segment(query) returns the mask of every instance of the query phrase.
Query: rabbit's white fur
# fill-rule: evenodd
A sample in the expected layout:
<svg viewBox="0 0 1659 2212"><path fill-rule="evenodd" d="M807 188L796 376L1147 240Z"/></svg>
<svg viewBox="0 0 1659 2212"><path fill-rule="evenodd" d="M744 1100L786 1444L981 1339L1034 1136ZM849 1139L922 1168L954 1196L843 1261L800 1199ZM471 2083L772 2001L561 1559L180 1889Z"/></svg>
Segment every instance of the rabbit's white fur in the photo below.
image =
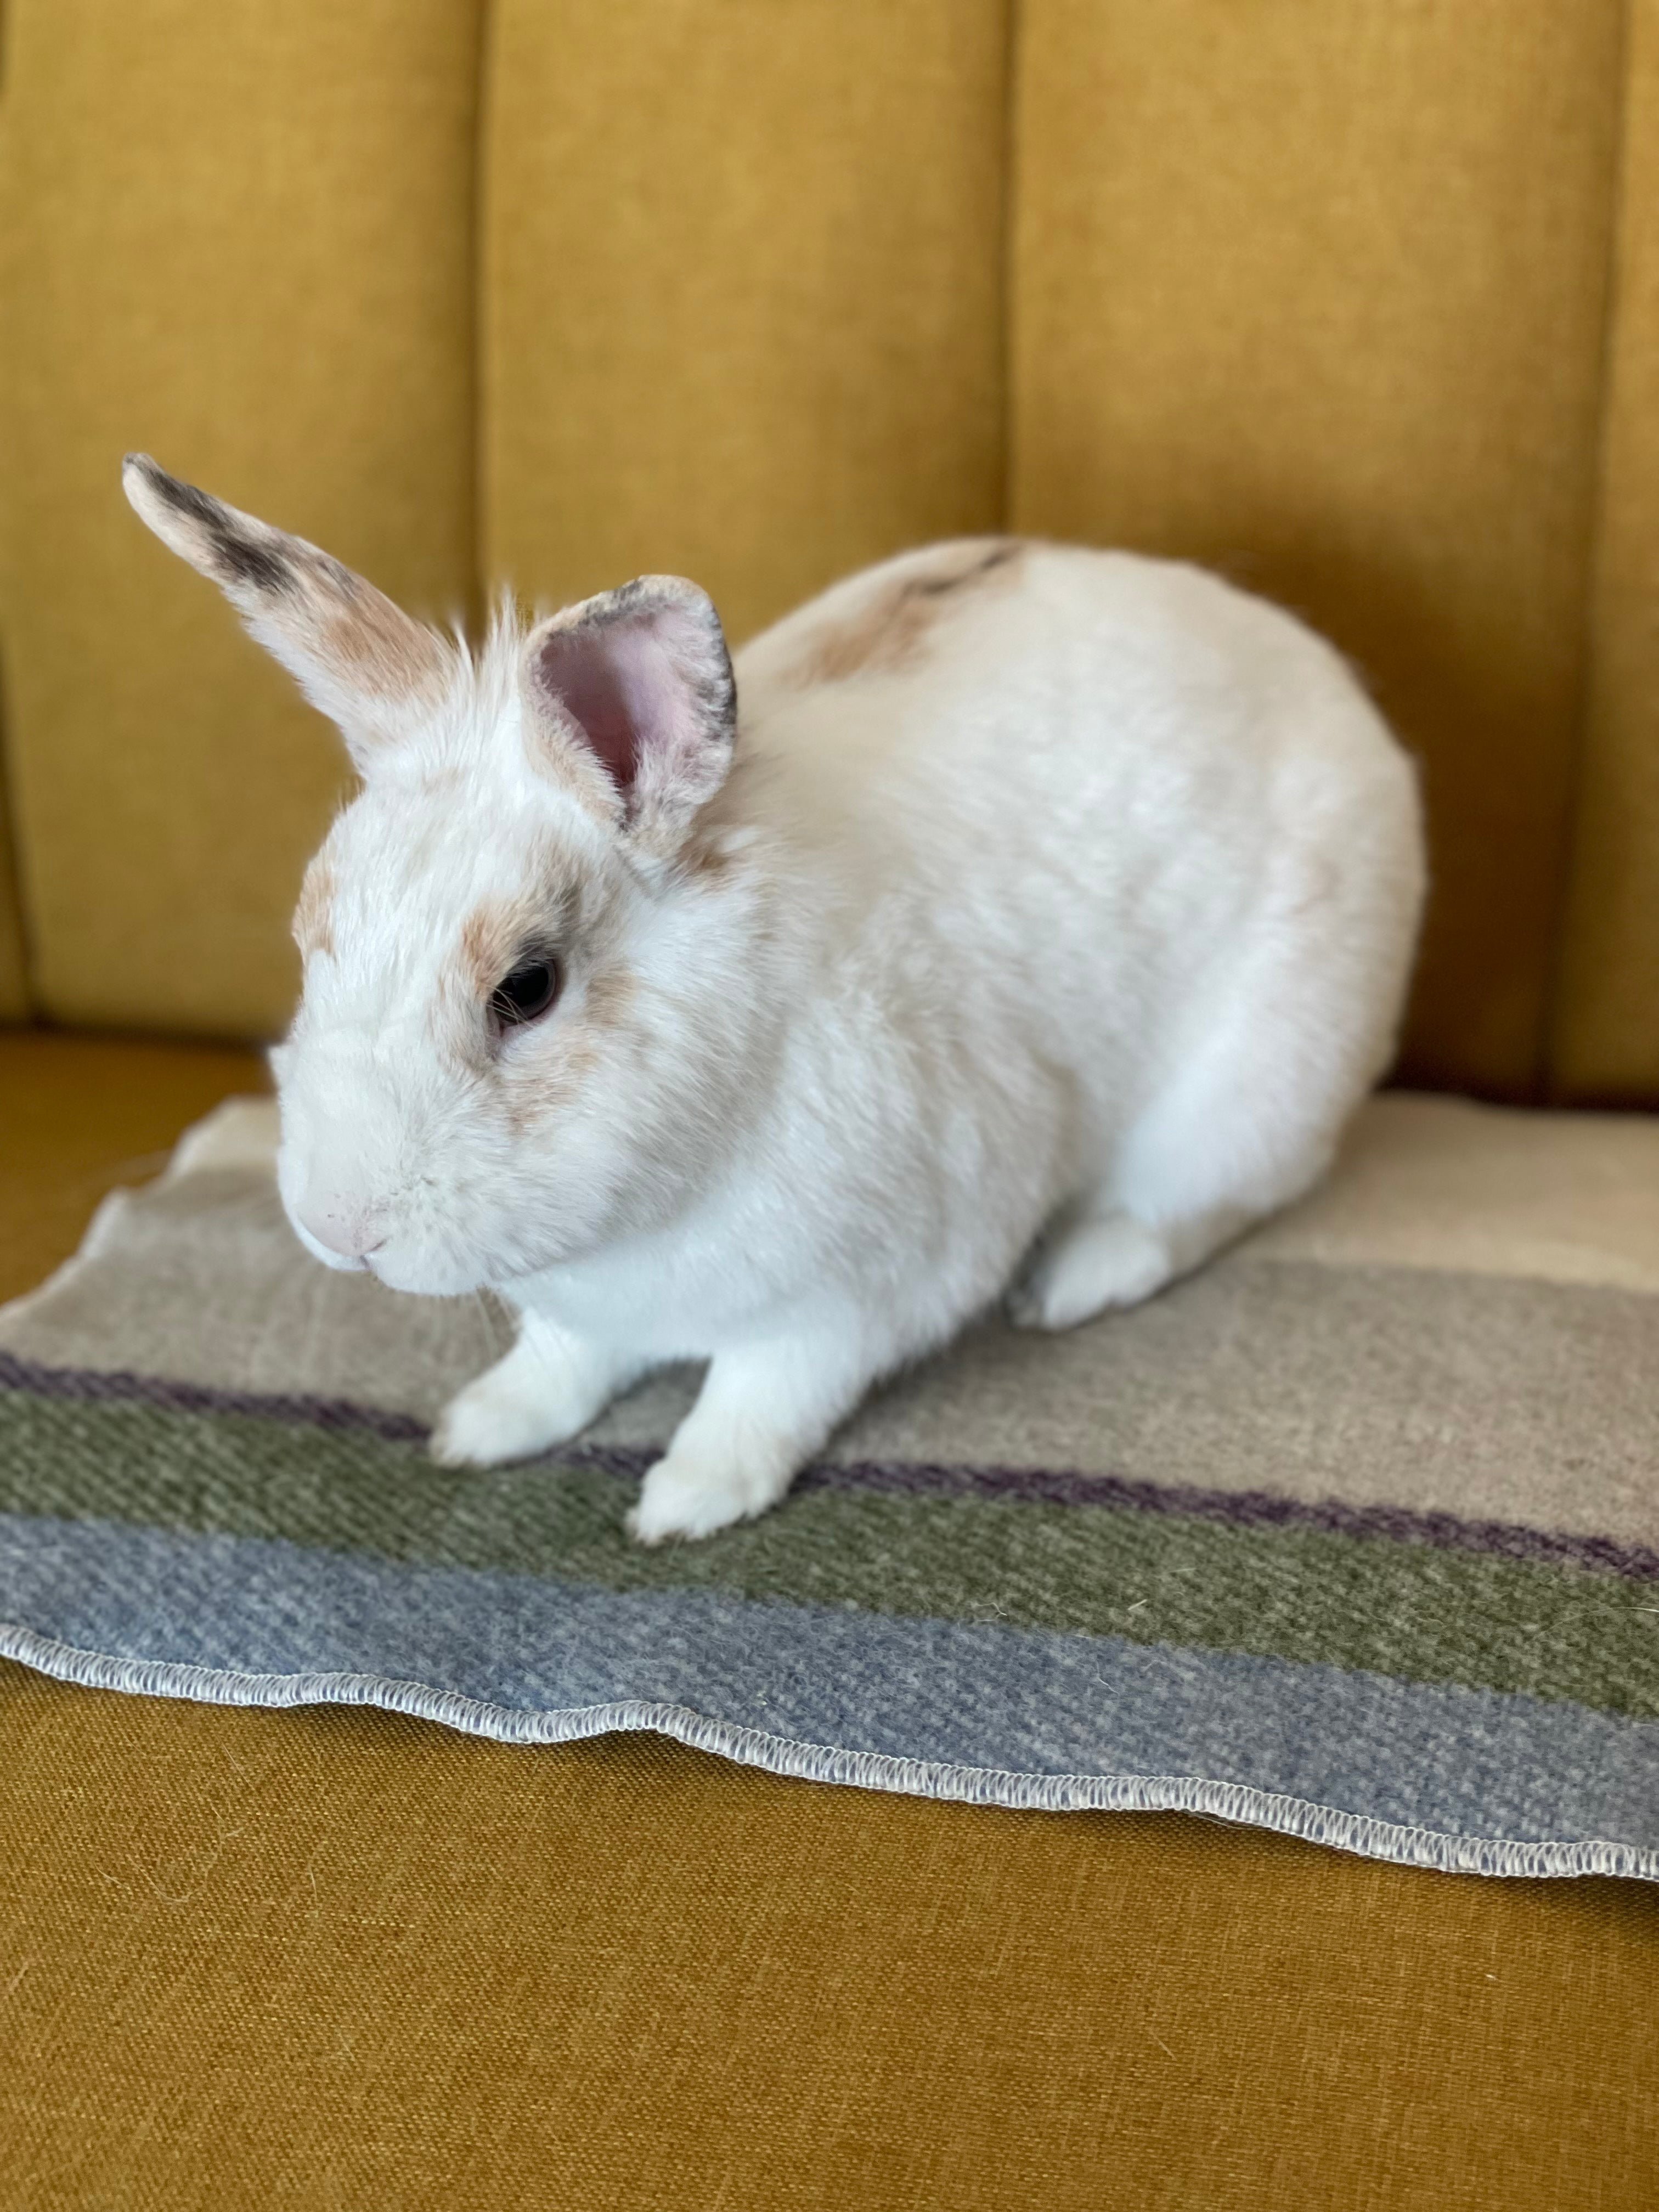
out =
<svg viewBox="0 0 1659 2212"><path fill-rule="evenodd" d="M1146 1297L1322 1174L1346 1116L1390 1058L1424 890L1418 795L1408 763L1338 655L1289 616L1189 566L998 539L927 548L850 579L781 623L739 654L735 766L726 781L719 630L700 593L664 580L596 603L525 636L504 617L477 662L452 649L444 685L341 675L350 653L316 644L369 587L307 565L325 557L212 501L217 528L129 465L134 504L219 581L343 723L367 781L313 865L304 1003L280 1050L281 1189L297 1231L319 1257L413 1291L499 1291L523 1316L517 1347L451 1402L433 1439L441 1459L490 1465L573 1437L643 1370L672 1360L709 1362L699 1400L645 1481L632 1526L642 1540L700 1536L769 1506L878 1377L934 1348L1005 1293L1018 1320L1060 1328ZM527 947L557 953L564 987L540 1022L490 1029L489 993ZM611 638L634 656L597 708L562 661ZM306 635L276 606L249 544L288 565ZM618 697L670 736L606 728Z"/></svg>

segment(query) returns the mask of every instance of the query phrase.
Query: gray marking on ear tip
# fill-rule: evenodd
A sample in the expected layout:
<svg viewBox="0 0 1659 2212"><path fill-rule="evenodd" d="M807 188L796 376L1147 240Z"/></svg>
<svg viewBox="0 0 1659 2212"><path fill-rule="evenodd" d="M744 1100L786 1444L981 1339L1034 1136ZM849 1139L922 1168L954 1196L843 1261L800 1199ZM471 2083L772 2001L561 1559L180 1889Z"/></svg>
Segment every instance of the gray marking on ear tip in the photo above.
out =
<svg viewBox="0 0 1659 2212"><path fill-rule="evenodd" d="M362 580L347 566L331 556L325 554L320 556L319 564L328 579L346 599L354 600L361 597Z"/></svg>
<svg viewBox="0 0 1659 2212"><path fill-rule="evenodd" d="M219 502L198 488L170 475L154 462L142 459L138 464L151 489L172 508L208 526L222 520L224 511Z"/></svg>
<svg viewBox="0 0 1659 2212"><path fill-rule="evenodd" d="M215 569L223 581L246 584L258 590L283 594L297 588L293 568L280 554L240 534L228 526L211 532Z"/></svg>
<svg viewBox="0 0 1659 2212"><path fill-rule="evenodd" d="M169 475L146 455L130 456L155 494L176 514L190 520L205 534L211 569L221 582L275 593L293 591L296 581L291 564L274 548L245 534L224 504L195 486Z"/></svg>

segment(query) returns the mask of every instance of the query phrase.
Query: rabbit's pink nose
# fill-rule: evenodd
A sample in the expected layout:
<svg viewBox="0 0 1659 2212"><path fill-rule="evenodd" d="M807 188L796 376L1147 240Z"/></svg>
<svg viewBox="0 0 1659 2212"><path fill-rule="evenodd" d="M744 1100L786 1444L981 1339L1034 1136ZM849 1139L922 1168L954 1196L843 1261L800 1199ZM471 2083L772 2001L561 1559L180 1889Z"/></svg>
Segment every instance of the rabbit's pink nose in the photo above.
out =
<svg viewBox="0 0 1659 2212"><path fill-rule="evenodd" d="M386 1242L385 1234L368 1207L338 1200L308 1201L298 1210L305 1229L319 1243L345 1261L363 1263Z"/></svg>

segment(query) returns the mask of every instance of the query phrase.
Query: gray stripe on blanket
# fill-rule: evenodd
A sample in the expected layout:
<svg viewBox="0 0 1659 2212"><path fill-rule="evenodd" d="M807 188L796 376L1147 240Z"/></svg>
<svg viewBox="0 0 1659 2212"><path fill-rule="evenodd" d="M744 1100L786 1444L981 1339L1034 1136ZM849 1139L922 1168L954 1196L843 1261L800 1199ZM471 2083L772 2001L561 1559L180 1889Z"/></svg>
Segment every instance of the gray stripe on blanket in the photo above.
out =
<svg viewBox="0 0 1659 2212"><path fill-rule="evenodd" d="M1443 1836L1631 1844L1640 1859L1624 1870L1659 1875L1659 1855L1642 1848L1659 1828L1659 1727L1516 1696L1408 1683L1327 1667L1089 1638L735 1600L718 1592L616 1593L510 1574L418 1569L258 1540L189 1536L125 1526L0 1516L9 1606L35 1635L123 1660L311 1679L311 1697L325 1700L327 1675L423 1686L438 1695L477 1700L508 1717L629 1703L665 1704L800 1744L1036 1777L1196 1776Z"/></svg>

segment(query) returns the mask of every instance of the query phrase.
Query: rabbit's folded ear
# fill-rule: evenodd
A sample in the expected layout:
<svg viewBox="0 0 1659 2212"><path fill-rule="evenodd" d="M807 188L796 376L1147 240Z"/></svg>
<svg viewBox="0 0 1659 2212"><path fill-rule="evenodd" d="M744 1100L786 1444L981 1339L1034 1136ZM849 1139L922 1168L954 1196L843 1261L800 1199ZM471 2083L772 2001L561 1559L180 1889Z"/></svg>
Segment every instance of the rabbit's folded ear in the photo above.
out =
<svg viewBox="0 0 1659 2212"><path fill-rule="evenodd" d="M358 769L367 774L377 753L400 737L446 696L457 674L457 656L444 639L408 616L364 580L303 539L282 532L169 475L147 455L128 455L123 466L123 488L137 513L168 546L224 590L254 637L295 676L307 696L338 725Z"/></svg>
<svg viewBox="0 0 1659 2212"><path fill-rule="evenodd" d="M679 845L697 809L718 791L730 767L736 729L736 693L732 665L719 617L706 593L683 578L647 575L541 622L526 641L522 668L532 752L556 774L575 776L599 801L642 858L666 860Z"/></svg>

